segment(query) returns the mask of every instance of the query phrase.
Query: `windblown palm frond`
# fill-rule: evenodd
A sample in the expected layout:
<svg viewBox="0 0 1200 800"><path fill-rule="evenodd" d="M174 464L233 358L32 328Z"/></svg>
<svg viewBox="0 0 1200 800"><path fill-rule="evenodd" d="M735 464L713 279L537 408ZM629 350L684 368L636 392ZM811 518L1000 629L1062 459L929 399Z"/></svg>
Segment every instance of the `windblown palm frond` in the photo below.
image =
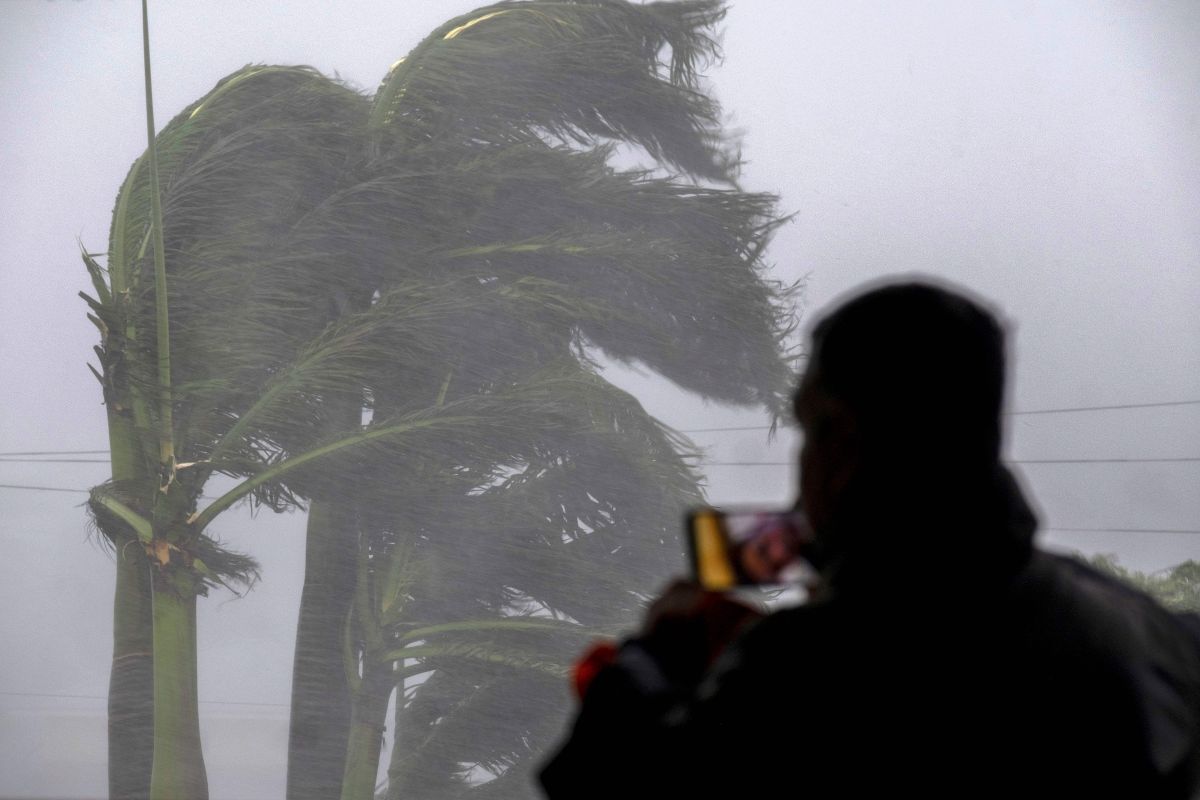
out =
<svg viewBox="0 0 1200 800"><path fill-rule="evenodd" d="M385 154L430 141L451 141L463 144L528 142L546 135L583 144L610 138L640 145L655 159L701 177L729 181L738 157L720 130L720 106L698 88L699 71L720 54L711 29L725 14L720 0L693 0L688 2L639 4L603 2L508 2L484 7L445 23L391 68L375 95L370 121Z"/></svg>
<svg viewBox="0 0 1200 800"><path fill-rule="evenodd" d="M643 413L635 400L574 362L564 362L538 371L506 386L487 392L473 392L452 400L373 420L370 425L349 433L338 432L271 465L201 511L197 523L211 518L255 486L276 481L305 483L320 480L338 494L356 490L374 497L372 505L389 503L397 489L397 477L412 471L446 470L466 491L483 491L499 472L519 463L543 470L542 460L567 457L553 454L556 448L578 443L572 456L581 461L599 457L606 445L618 443L626 449L626 471L637 471L639 465L657 470L653 476L661 481L651 490L665 496L686 492L695 485L696 477L674 445L680 440Z"/></svg>
<svg viewBox="0 0 1200 800"><path fill-rule="evenodd" d="M556 333L546 324L540 333L554 336L547 346L562 347L579 333L617 359L642 361L691 391L729 403L762 403L781 414L789 386L790 366L778 357L793 330L792 288L771 283L761 257L765 244L781 220L774 215L775 197L684 185L634 172L616 172L606 164L607 149L584 153L534 144L472 153L466 157L427 163L423 151L415 168L399 169L348 188L329 200L306 223L307 234L320 241L338 241L372 261L384 286L408 283L420 275L432 280L467 278L519 292L536 285L558 292ZM515 335L519 326L497 312L488 324L508 325ZM507 338L479 336L480 346L494 346Z"/></svg>
<svg viewBox="0 0 1200 800"><path fill-rule="evenodd" d="M252 405L262 383L326 325L334 299L347 290L319 271L302 275L286 254L286 235L293 221L338 184L362 127L365 99L307 68L249 67L223 80L211 93L176 117L158 137L163 193L165 247L170 294L172 370L175 386L175 439L180 462L200 462L239 410ZM141 398L154 386L157 363L153 332L155 302L151 260L147 251L150 184L139 158L119 194L113 222L108 267L112 285L106 303L95 302L105 323L101 357L110 408L134 416L138 430L152 431L158 423L154 406ZM146 473L156 473L158 454L153 436L145 436L141 445ZM178 476L196 498L209 470L199 469ZM132 395L126 408L116 393Z"/></svg>
<svg viewBox="0 0 1200 800"><path fill-rule="evenodd" d="M553 683L555 669L530 669L530 662L563 669L586 637L616 631L631 620L643 592L679 565L681 550L676 534L683 509L700 501L696 475L681 450L685 443L645 414L637 402L574 360L532 375L514 374L512 387L447 401L438 411L460 420L466 408L485 409L484 398L503 414L480 414L479 421L494 430L482 437L450 430L445 442L420 452L419 456L380 472L399 478L388 493L370 502L379 527L362 529L372 555L359 574L359 590L395 573L395 558L414 565L404 590L368 591L371 596L402 597L382 619L356 603L354 615L364 664L383 664L385 675L405 652L422 660L410 669L438 669L439 683L413 688L412 704L398 704L397 730L420 726L425 694L435 686L458 687L461 695L422 747L410 752L400 732L390 772L396 793L419 784L428 793L439 780L467 789L457 770L437 772L446 759L500 773L542 751L561 724L562 702L542 706L513 698L561 696L562 684ZM559 656L548 661L531 642L521 643L519 630L503 642L471 639L435 657L426 650L439 644L431 639L413 650L397 650L387 634L397 624L427 619L466 624L488 617L508 624L514 611L533 609L549 614L566 614L576 635L545 641Z"/></svg>
<svg viewBox="0 0 1200 800"><path fill-rule="evenodd" d="M578 318L575 328L617 360L639 360L685 388L709 398L740 404L762 403L779 415L785 408L791 373L788 362L780 358L794 329L793 289L767 280L761 256L771 234L782 221L774 213L774 196L692 186L608 168L601 154L581 154L533 147L494 158L491 172L503 182L487 201L475 201L467 246L455 243L429 254L445 270L505 281L527 276L562 283L593 302L600 298L619 313Z"/></svg>

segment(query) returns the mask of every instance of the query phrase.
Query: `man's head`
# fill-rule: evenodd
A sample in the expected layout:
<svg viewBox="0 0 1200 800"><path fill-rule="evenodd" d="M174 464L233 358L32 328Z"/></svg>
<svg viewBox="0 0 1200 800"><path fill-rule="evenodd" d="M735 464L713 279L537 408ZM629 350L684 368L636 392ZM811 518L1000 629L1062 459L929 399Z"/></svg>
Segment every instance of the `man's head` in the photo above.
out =
<svg viewBox="0 0 1200 800"><path fill-rule="evenodd" d="M848 504L908 501L919 504L930 497L988 479L999 460L1001 432L1000 414L1004 390L1004 332L994 316L973 299L922 280L884 285L855 296L822 319L814 329L809 364L795 396L796 415L805 433L801 460L801 494L807 513L819 533L846 512Z"/></svg>

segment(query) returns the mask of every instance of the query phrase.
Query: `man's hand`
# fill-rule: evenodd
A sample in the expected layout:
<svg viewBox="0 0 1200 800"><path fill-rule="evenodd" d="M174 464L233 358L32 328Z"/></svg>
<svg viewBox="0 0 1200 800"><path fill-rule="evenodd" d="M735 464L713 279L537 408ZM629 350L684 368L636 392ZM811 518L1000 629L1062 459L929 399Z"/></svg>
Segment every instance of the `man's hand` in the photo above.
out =
<svg viewBox="0 0 1200 800"><path fill-rule="evenodd" d="M725 594L705 590L696 583L680 580L669 585L660 597L650 605L638 642L654 658L668 679L677 685L691 686L697 684L711 665L732 641L749 625L764 616L763 612Z"/></svg>

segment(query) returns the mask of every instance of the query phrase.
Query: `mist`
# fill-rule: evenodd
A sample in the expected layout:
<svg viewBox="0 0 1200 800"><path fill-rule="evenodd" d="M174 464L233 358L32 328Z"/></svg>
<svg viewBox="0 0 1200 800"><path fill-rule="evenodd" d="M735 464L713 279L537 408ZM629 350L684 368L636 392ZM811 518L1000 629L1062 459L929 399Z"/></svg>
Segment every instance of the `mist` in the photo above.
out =
<svg viewBox="0 0 1200 800"><path fill-rule="evenodd" d="M740 0L720 24L724 59L706 69L706 86L720 102L726 129L740 132L740 189L777 195L776 215L791 217L772 234L762 277L803 288L796 297L799 328L786 343L802 352L804 332L831 302L866 281L916 272L967 287L995 303L1011 332L1007 455L1038 509L1043 546L1089 555L1112 554L1126 567L1151 573L1200 556L1200 316L1200 8L1188 3L910 3L889 5ZM129 2L11 0L0 7L3 218L3 416L0 422L0 502L6 558L0 583L6 651L0 677L0 797L101 797L107 795L106 707L112 651L114 558L89 519L87 490L111 478L103 389L86 367L99 340L78 292L93 291L78 252L105 253L118 189L145 146L140 9ZM262 579L240 598L218 586L197 604L201 735L212 798L284 797L293 652L304 577L306 513L241 504L224 514L212 531L223 544L258 560ZM247 64L307 65L370 95L394 63L446 20L474 9L474 3L282 3L173 1L150 6L157 128ZM606 382L632 394L649 415L688 437L697 449L705 499L713 504L784 505L794 500L796 432L762 405L700 399L637 358L622 361L595 339L584 344ZM682 551L663 552L625 576L648 595L686 568ZM554 693L523 699L565 719L572 703L564 679ZM384 777L395 732L389 718L379 776ZM203 494L217 497L234 483L217 476ZM576 594L595 604L596 587L580 586ZM477 558L503 557L481 546Z"/></svg>

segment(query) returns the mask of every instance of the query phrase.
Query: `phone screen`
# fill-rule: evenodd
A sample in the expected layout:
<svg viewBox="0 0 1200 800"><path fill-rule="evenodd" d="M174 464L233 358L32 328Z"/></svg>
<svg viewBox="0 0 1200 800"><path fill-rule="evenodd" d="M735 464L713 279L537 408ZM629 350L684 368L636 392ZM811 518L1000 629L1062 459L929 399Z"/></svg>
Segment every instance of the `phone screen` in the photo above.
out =
<svg viewBox="0 0 1200 800"><path fill-rule="evenodd" d="M816 574L805 556L813 540L812 530L802 512L794 509L780 510L747 509L735 510L704 508L691 512L688 517L689 554L695 580L706 589L724 590L742 586L781 586L809 583Z"/></svg>

